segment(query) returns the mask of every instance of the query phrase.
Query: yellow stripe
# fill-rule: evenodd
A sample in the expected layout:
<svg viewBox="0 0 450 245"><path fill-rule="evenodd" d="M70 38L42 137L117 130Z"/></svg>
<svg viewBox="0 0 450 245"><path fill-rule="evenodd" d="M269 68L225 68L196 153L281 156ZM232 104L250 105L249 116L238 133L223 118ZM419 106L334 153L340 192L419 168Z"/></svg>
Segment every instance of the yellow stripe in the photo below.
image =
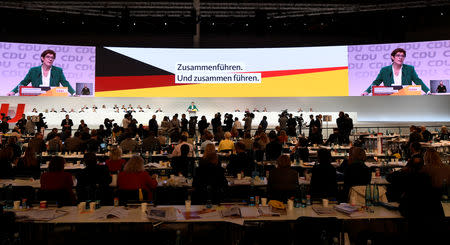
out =
<svg viewBox="0 0 450 245"><path fill-rule="evenodd" d="M116 91L98 92L94 93L96 97L311 97L334 96L348 96L348 69L343 70L329 71L314 73L263 78L261 83L257 84L200 84L138 89L120 90Z"/></svg>

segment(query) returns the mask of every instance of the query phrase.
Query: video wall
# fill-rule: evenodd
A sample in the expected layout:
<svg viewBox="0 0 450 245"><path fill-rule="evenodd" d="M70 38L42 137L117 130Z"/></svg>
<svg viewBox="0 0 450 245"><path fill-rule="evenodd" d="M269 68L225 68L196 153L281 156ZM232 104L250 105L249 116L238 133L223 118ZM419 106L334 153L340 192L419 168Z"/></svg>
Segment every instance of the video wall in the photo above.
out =
<svg viewBox="0 0 450 245"><path fill-rule="evenodd" d="M11 43L0 43L0 95L64 95L58 88L52 92L52 86L61 87L70 86L65 95L107 97L310 97L398 95L446 95L450 84L450 40L437 41L366 45L288 48L222 49L181 49L114 47L98 47ZM44 81L42 67L48 62L41 55L47 48L56 52L52 66L62 68L62 76L55 77L60 70L52 67L50 81ZM11 93L17 87L21 87L28 93ZM391 55L398 47L404 50Z"/></svg>
<svg viewBox="0 0 450 245"><path fill-rule="evenodd" d="M63 84L70 87L65 95L90 96L94 96L95 88L95 76L96 48L91 46L74 46L62 45L40 44L0 42L0 96L15 95L52 95L48 92L50 85L59 86ZM62 69L62 73L57 69L51 69L47 75L48 79L48 86L43 86L42 77L42 66L44 62L41 56L47 50L52 50L56 54L52 62L52 66ZM29 94L25 91L21 94L20 87L22 86L27 87Z"/></svg>

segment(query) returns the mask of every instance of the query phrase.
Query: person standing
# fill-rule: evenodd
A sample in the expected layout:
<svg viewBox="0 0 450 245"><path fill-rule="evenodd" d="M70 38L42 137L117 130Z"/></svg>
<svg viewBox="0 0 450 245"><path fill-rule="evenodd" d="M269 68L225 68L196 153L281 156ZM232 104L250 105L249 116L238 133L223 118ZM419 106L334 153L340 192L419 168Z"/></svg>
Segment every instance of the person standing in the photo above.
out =
<svg viewBox="0 0 450 245"><path fill-rule="evenodd" d="M154 115L153 114L152 119L149 120L149 131L154 133L155 137L156 136L158 135L158 124L156 120L156 115Z"/></svg>
<svg viewBox="0 0 450 245"><path fill-rule="evenodd" d="M68 113L65 117L65 119L63 119L61 123L62 131L63 133L66 130L72 130L73 122L69 117Z"/></svg>
<svg viewBox="0 0 450 245"><path fill-rule="evenodd" d="M264 116L263 117L259 125L262 132L266 132L264 131L266 130L268 125L267 118L268 117Z"/></svg>

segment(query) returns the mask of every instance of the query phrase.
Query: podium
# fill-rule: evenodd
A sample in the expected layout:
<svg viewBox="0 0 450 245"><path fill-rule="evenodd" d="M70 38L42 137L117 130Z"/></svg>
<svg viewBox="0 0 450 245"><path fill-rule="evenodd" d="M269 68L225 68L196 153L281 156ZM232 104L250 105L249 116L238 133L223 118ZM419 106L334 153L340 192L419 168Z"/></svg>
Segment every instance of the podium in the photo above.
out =
<svg viewBox="0 0 450 245"><path fill-rule="evenodd" d="M400 86L373 86L372 89L372 95L375 96L395 96L414 95L420 95L422 94L422 90L420 85L408 85L404 86L398 85Z"/></svg>
<svg viewBox="0 0 450 245"><path fill-rule="evenodd" d="M69 95L67 87L40 87L24 86L20 86L19 89L19 95L22 96L55 96L66 97Z"/></svg>
<svg viewBox="0 0 450 245"><path fill-rule="evenodd" d="M189 117L195 117L196 115L197 110L195 109L193 110L188 110L189 114Z"/></svg>

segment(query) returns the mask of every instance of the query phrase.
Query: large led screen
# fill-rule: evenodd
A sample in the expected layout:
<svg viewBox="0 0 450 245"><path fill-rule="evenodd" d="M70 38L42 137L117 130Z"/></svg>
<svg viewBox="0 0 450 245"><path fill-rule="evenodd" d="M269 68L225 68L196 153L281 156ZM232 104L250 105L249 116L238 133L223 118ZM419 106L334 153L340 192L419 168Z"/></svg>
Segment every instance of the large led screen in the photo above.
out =
<svg viewBox="0 0 450 245"><path fill-rule="evenodd" d="M403 49L406 53L398 52L396 55L401 57L403 61L401 80L402 84L409 83L412 85L420 85L421 94L427 94L442 95L446 94L449 87L450 71L450 40L438 41L403 43L348 46L349 88L349 96L357 96L361 95L365 92L370 92L370 87L377 78L384 76L387 83L393 82L394 78L392 67L395 62L396 57L391 55L393 51ZM387 84L380 83L381 87ZM417 78L413 73L417 73Z"/></svg>
<svg viewBox="0 0 450 245"><path fill-rule="evenodd" d="M96 55L95 47L87 46L78 46L39 44L20 43L0 42L0 95L46 96L93 96L95 87L95 69ZM43 72L44 66L49 67L48 72Z"/></svg>
<svg viewBox="0 0 450 245"><path fill-rule="evenodd" d="M436 41L365 45L285 48L225 49L188 49L113 47L98 47L16 43L0 42L0 95L81 96L118 97L314 97L347 96L447 95L450 81L450 40ZM52 67L50 74L44 71L43 67ZM52 49L55 55L45 52Z"/></svg>

